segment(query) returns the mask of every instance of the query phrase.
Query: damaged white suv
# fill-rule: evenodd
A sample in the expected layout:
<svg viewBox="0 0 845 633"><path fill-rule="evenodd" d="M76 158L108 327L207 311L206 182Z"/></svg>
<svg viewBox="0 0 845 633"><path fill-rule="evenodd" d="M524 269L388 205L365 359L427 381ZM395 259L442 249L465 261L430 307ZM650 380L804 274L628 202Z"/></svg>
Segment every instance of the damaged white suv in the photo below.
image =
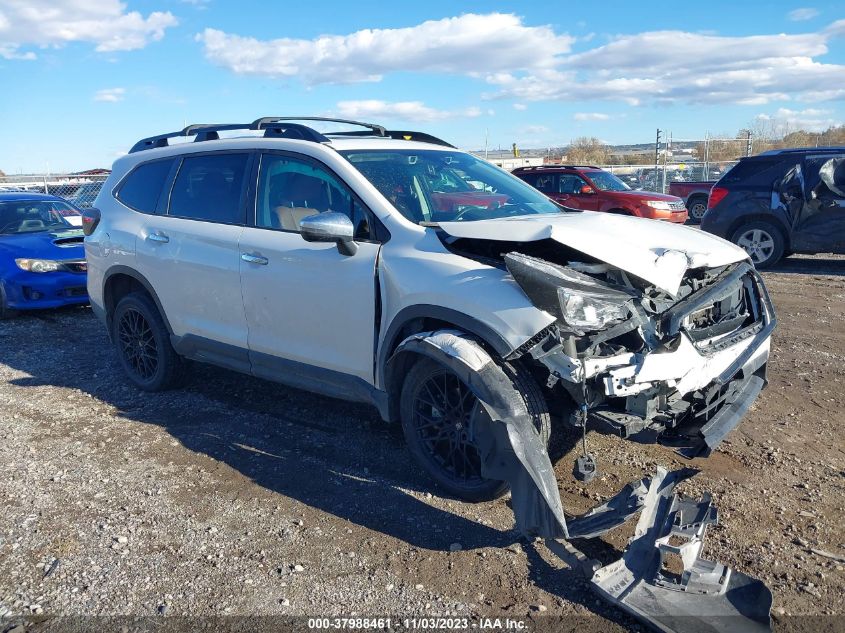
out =
<svg viewBox="0 0 845 633"><path fill-rule="evenodd" d="M129 379L141 389L158 390L175 385L186 357L336 397L373 403L385 420L401 421L411 452L433 479L450 493L473 500L495 497L507 488L496 476L495 453L477 422L482 415L524 416L543 443L549 438L551 414L566 424L585 425L640 440L670 442L689 454L711 450L737 424L765 384L774 313L762 281L739 247L699 231L654 221L565 209L504 171L429 135L340 120L267 118L241 125L200 125L140 141L118 162L84 221L90 303L106 325Z"/></svg>

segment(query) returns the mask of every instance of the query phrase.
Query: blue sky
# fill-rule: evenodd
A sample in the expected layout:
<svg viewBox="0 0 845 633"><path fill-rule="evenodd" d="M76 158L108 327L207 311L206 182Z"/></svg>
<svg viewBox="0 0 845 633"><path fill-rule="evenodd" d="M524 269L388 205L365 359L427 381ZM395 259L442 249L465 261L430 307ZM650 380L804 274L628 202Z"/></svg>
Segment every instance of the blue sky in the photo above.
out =
<svg viewBox="0 0 845 633"><path fill-rule="evenodd" d="M845 9L840 2L591 2L370 1L259 2L250 0L0 0L0 168L7 173L76 170L108 165L141 137L177 129L192 122L240 122L266 115L341 115L434 133L465 148L481 148L488 130L490 147L557 147L580 135L592 135L612 143L650 142L657 126L682 139L700 139L706 134L732 134L754 121L779 131L799 128L822 129L845 121Z"/></svg>

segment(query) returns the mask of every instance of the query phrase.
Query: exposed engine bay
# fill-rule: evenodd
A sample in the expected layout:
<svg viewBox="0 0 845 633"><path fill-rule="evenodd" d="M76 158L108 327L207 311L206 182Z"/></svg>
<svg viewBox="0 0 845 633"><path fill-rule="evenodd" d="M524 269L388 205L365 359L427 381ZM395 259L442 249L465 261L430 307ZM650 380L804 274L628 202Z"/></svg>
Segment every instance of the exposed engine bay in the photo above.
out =
<svg viewBox="0 0 845 633"><path fill-rule="evenodd" d="M453 252L508 271L535 306L555 317L554 323L511 354L510 358L527 357L547 368L547 388L564 390L574 407L567 417L573 425L583 424L579 410L589 411L589 423L597 429L640 441L671 444L688 457L711 451L737 423L765 385L770 334L775 324L774 310L758 274L748 262L687 270L675 295L621 269L602 262L552 240L513 242L446 237L444 241ZM681 251L668 251L659 257L685 257Z"/></svg>

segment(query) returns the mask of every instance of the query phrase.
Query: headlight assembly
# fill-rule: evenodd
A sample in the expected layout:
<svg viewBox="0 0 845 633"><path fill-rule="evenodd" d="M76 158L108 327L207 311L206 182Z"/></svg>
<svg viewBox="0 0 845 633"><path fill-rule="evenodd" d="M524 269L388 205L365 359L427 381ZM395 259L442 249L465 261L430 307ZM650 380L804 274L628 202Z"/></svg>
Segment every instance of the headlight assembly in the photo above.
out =
<svg viewBox="0 0 845 633"><path fill-rule="evenodd" d="M555 316L572 331L581 333L603 329L614 323L629 318L631 301L641 296L635 290L615 284L605 282L571 268L519 253L509 253L504 256L507 269L535 306Z"/></svg>
<svg viewBox="0 0 845 633"><path fill-rule="evenodd" d="M581 290L575 292L566 288L559 288L558 292L563 320L569 325L577 329L592 330L598 330L603 329L613 322L624 320L630 314L626 302L620 302L619 297L609 297Z"/></svg>
<svg viewBox="0 0 845 633"><path fill-rule="evenodd" d="M671 206L670 206L669 202L658 200L648 200L644 202L644 204L654 209L661 210L671 210Z"/></svg>
<svg viewBox="0 0 845 633"><path fill-rule="evenodd" d="M26 271L36 273L56 272L62 268L62 263L54 260L19 258L14 260L19 268Z"/></svg>

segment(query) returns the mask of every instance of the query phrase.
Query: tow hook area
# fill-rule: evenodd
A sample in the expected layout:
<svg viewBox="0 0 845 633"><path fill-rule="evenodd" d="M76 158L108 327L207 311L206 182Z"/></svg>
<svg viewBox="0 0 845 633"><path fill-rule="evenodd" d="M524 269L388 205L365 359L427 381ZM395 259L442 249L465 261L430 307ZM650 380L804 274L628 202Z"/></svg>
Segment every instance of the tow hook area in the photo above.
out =
<svg viewBox="0 0 845 633"><path fill-rule="evenodd" d="M628 484L610 500L584 514L565 520L551 460L519 395L507 375L479 344L457 331L444 330L413 335L404 340L393 356L410 351L430 357L452 369L474 391L486 413L474 434L482 459L482 475L506 481L511 485L511 505L518 530L527 538L544 538L550 551L588 578L597 595L658 630L669 632L769 632L772 594L762 582L720 564L699 558L707 526L717 522L717 513L707 493L698 501L676 495L675 486L697 472L689 468L671 472L659 466L655 476ZM635 533L621 559L603 567L580 551L570 539L594 539L625 523L640 514Z"/></svg>

